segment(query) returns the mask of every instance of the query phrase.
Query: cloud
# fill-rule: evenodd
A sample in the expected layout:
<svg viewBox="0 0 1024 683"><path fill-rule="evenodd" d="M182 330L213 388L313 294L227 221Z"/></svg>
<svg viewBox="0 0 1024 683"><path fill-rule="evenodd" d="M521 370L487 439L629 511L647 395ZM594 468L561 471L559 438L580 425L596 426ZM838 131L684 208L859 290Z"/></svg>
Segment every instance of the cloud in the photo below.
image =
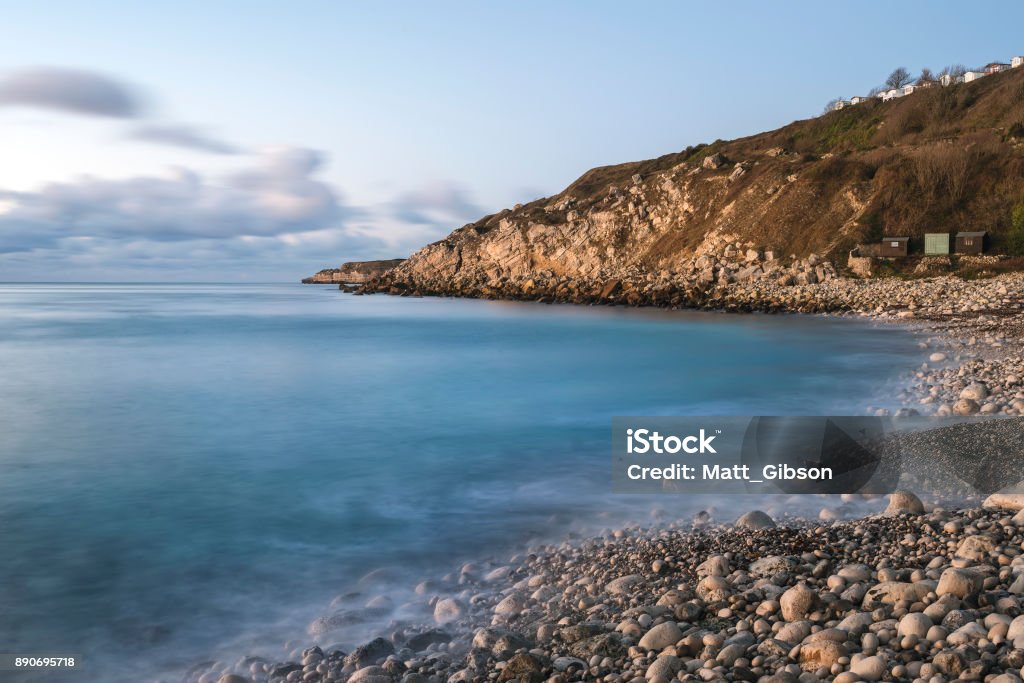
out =
<svg viewBox="0 0 1024 683"><path fill-rule="evenodd" d="M157 144L176 147L220 155L233 155L243 152L239 147L208 135L198 128L182 124L167 124L165 125L148 125L140 126L130 133L129 137L134 139Z"/></svg>
<svg viewBox="0 0 1024 683"><path fill-rule="evenodd" d="M47 67L37 67L12 72L0 81L0 106L26 106L94 116L120 118L134 118L140 116L143 108L141 98L131 86L99 73L82 70Z"/></svg>
<svg viewBox="0 0 1024 683"><path fill-rule="evenodd" d="M485 212L469 198L468 192L458 185L450 183L434 182L421 189L403 193L391 205L393 215L402 222L414 224L457 227L462 224L482 217Z"/></svg>
<svg viewBox="0 0 1024 683"><path fill-rule="evenodd" d="M221 178L209 179L192 170L177 168L162 176L145 176L115 180L86 177L70 182L51 183L33 192L0 191L0 254L54 247L69 240L136 239L160 242L203 239L227 239L244 236L274 236L322 229L337 224L347 213L333 187L313 177L323 160L316 151L286 147L264 150L253 165Z"/></svg>

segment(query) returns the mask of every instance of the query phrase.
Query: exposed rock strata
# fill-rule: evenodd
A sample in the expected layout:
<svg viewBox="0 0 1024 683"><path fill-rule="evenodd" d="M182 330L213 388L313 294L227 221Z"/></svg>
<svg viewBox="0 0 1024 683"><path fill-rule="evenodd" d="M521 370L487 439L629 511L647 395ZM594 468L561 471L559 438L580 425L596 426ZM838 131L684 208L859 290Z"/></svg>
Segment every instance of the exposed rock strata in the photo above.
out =
<svg viewBox="0 0 1024 683"><path fill-rule="evenodd" d="M348 262L343 264L338 268L321 270L312 276L303 279L301 283L308 284L364 284L373 277L380 275L402 263L404 259L382 260L358 262Z"/></svg>

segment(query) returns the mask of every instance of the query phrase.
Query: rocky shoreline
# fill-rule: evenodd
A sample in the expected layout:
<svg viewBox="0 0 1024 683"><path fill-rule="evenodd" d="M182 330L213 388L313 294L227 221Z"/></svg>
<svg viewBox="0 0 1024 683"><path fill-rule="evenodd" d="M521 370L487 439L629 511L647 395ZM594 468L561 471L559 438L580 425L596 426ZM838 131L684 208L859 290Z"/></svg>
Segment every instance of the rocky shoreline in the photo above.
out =
<svg viewBox="0 0 1024 683"><path fill-rule="evenodd" d="M704 512L689 520L654 528L627 527L579 542L532 547L501 562L469 563L442 579L421 581L408 605L386 607L395 617L352 650L315 646L295 649L292 661L272 662L253 657L192 671L185 679L197 683L293 682L420 683L548 682L659 683L699 681L760 681L764 683L894 681L1015 683L1024 665L1024 517L1022 496L992 496L983 507L954 510L924 505L912 492L893 493L884 512L854 521L776 521L755 510L728 524L713 523ZM387 598L354 595L369 611L385 609Z"/></svg>

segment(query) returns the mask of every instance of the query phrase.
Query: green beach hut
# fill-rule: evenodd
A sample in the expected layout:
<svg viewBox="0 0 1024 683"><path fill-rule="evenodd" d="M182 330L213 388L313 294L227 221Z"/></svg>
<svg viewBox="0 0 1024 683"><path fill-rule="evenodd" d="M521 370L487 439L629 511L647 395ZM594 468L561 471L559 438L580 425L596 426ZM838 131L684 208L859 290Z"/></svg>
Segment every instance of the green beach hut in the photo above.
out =
<svg viewBox="0 0 1024 683"><path fill-rule="evenodd" d="M924 251L925 255L949 255L950 251L950 235L947 233L926 233L924 237Z"/></svg>

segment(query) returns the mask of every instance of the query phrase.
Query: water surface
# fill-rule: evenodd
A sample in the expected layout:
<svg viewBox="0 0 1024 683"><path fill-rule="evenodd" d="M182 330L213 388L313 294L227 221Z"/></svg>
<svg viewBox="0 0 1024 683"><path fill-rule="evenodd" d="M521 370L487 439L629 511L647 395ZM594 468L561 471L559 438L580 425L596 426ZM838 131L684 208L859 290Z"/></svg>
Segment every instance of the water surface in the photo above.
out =
<svg viewBox="0 0 1024 683"><path fill-rule="evenodd" d="M653 504L674 516L716 503L660 496L657 502L609 494L609 423L613 415L706 414L858 414L892 394L894 379L919 359L912 335L851 320L790 316L749 316L344 295L333 288L292 285L0 285L0 642L5 652L65 651L83 655L96 681L180 679L180 670L206 655L253 651L276 656L330 600L370 569L390 565L409 578L450 570L459 560L504 551L522 541L648 517ZM721 514L736 512L731 500Z"/></svg>

